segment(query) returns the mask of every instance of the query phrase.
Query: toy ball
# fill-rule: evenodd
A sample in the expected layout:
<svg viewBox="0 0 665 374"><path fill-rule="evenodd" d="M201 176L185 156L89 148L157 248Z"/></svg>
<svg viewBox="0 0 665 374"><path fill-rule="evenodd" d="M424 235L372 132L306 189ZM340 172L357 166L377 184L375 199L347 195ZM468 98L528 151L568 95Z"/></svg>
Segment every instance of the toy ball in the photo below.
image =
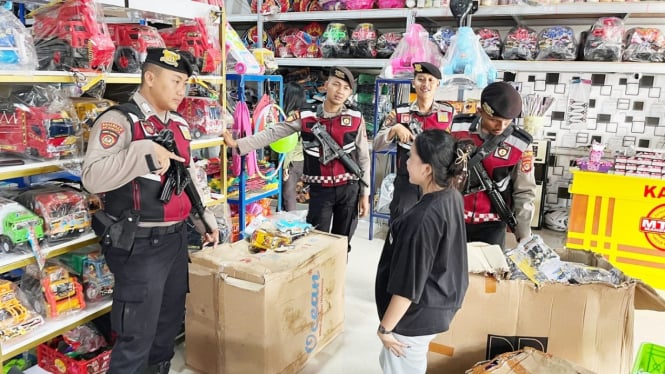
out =
<svg viewBox="0 0 665 374"><path fill-rule="evenodd" d="M296 146L298 142L298 133L293 133L293 134L278 140L270 144L270 148L274 151L278 153L287 153L293 150Z"/></svg>

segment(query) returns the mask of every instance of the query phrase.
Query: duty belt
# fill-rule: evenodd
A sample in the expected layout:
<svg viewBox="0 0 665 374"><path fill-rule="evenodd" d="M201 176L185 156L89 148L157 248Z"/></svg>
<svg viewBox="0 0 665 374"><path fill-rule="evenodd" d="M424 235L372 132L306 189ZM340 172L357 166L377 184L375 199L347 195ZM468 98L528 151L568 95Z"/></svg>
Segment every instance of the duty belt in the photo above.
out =
<svg viewBox="0 0 665 374"><path fill-rule="evenodd" d="M135 235L135 238L148 238L161 236L175 233L180 232L185 225L184 221L168 226L142 227L138 228Z"/></svg>

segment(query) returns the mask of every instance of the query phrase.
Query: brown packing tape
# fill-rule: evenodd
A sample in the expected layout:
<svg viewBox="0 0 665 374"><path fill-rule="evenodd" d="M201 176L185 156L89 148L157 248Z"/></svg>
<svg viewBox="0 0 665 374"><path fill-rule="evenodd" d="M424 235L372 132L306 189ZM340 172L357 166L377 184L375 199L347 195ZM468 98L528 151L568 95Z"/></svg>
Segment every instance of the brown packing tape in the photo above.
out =
<svg viewBox="0 0 665 374"><path fill-rule="evenodd" d="M485 279L485 293L496 293L497 289L497 281L495 277L491 276L486 276Z"/></svg>
<svg viewBox="0 0 665 374"><path fill-rule="evenodd" d="M454 348L452 347L441 344L435 342L431 342L429 346L429 352L431 352L447 356L452 357L454 353Z"/></svg>

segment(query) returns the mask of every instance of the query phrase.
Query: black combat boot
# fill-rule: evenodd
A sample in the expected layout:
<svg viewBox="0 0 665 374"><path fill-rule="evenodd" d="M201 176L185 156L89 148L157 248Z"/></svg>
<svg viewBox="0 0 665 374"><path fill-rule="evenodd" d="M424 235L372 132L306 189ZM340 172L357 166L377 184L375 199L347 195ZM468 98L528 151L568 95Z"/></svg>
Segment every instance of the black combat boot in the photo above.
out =
<svg viewBox="0 0 665 374"><path fill-rule="evenodd" d="M155 364L149 365L147 369L145 370L144 374L169 374L170 368L170 361L162 361L162 362Z"/></svg>

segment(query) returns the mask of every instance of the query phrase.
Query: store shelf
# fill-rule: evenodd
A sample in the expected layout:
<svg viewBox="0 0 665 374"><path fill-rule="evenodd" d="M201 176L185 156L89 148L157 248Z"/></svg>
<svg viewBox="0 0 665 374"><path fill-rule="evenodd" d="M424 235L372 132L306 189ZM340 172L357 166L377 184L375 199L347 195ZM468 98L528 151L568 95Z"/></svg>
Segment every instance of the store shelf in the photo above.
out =
<svg viewBox="0 0 665 374"><path fill-rule="evenodd" d="M224 142L223 138L219 137L215 138L205 138L192 140L190 144L191 149L199 149L217 146L221 146Z"/></svg>
<svg viewBox="0 0 665 374"><path fill-rule="evenodd" d="M219 8L202 2L189 0L167 1L162 1L157 3L153 0L125 0L124 5L128 8L143 12L143 17L148 18L156 18L161 20L167 17L180 18L186 18L191 19L197 17L210 17L212 11L218 10Z"/></svg>
<svg viewBox="0 0 665 374"><path fill-rule="evenodd" d="M519 61L497 60L493 62L497 70L504 71L552 72L564 72L579 73L588 72L611 73L627 73L654 74L665 74L665 64L661 63L644 63L622 62L575 61Z"/></svg>
<svg viewBox="0 0 665 374"><path fill-rule="evenodd" d="M279 188L277 188L266 191L251 193L247 194L245 200L245 204L249 204L256 201L279 194L280 192ZM240 198L228 198L227 201L231 204L240 204Z"/></svg>
<svg viewBox="0 0 665 374"><path fill-rule="evenodd" d="M77 165L82 162L82 158L78 157L76 158L42 161L22 160L26 163L24 165L6 166L0 166L0 180L23 177L28 176L59 171L67 168L67 165ZM17 159L17 157L13 157L12 159Z"/></svg>
<svg viewBox="0 0 665 374"><path fill-rule="evenodd" d="M35 328L32 332L22 336L14 338L0 344L0 349L2 353L2 357L11 357L35 347L43 342L47 341L75 327L98 317L110 311L112 302L113 301L109 300L92 304L88 304L84 310L64 315L55 319L47 319L44 324Z"/></svg>
<svg viewBox="0 0 665 374"><path fill-rule="evenodd" d="M87 233L72 240L53 245L48 248L47 258L51 258L98 242L99 240L97 236L93 233ZM35 262L35 256L31 253L4 253L0 255L0 273L7 272L27 265Z"/></svg>
<svg viewBox="0 0 665 374"><path fill-rule="evenodd" d="M383 68L388 61L388 59L338 59L332 58L328 59L324 58L276 58L276 61L280 67L287 66L295 66L320 67L343 66L349 68Z"/></svg>
<svg viewBox="0 0 665 374"><path fill-rule="evenodd" d="M85 83L89 81L98 80L102 80L109 84L140 84L140 74L120 73L107 73L85 72L81 72L78 79L73 72L61 71L30 71L18 70L14 71L8 70L0 70L0 83ZM199 79L215 84L221 83L223 79L220 75L200 75ZM83 82L78 80L82 77L86 79Z"/></svg>
<svg viewBox="0 0 665 374"><path fill-rule="evenodd" d="M211 199L204 202L205 207L211 207L216 206L222 204L226 202L226 198L224 194L220 194L212 193L211 195Z"/></svg>

